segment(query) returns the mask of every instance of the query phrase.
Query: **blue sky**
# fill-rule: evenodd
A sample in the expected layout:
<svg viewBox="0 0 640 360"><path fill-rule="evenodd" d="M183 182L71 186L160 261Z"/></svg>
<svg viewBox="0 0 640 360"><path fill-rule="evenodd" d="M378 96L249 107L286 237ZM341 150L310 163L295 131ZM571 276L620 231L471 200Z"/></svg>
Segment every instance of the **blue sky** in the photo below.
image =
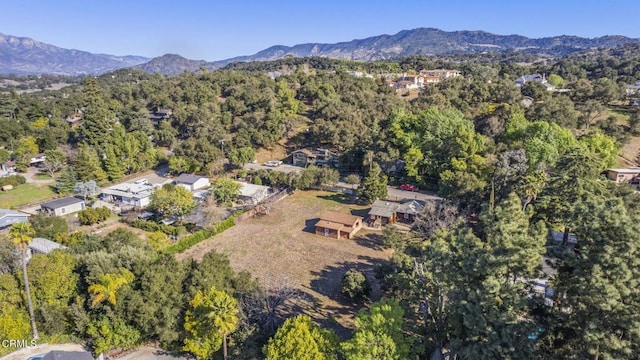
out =
<svg viewBox="0 0 640 360"><path fill-rule="evenodd" d="M201 0L127 0L3 0L1 6L0 33L28 37L61 47L119 55L131 54L152 57L168 53L176 53L192 59L217 60L235 56L252 54L273 45L292 45L308 42L333 43L383 34L393 34L399 31L419 27L434 27L449 31L458 30L483 30L499 34L518 34L530 37L544 37L564 34L591 37L614 34L640 38L640 25L637 20L640 13L640 1L622 0L600 1L592 0L537 0L529 1L507 0L447 0L367 0L326 0L322 1L264 0L209 1Z"/></svg>

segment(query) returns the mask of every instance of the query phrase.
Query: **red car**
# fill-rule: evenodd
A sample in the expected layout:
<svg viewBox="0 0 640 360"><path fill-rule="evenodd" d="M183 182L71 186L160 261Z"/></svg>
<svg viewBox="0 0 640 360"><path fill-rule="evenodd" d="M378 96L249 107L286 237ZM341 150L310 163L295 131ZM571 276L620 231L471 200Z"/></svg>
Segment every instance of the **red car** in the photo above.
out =
<svg viewBox="0 0 640 360"><path fill-rule="evenodd" d="M416 186L409 184L404 184L399 187L401 190L410 191L418 191L418 188Z"/></svg>

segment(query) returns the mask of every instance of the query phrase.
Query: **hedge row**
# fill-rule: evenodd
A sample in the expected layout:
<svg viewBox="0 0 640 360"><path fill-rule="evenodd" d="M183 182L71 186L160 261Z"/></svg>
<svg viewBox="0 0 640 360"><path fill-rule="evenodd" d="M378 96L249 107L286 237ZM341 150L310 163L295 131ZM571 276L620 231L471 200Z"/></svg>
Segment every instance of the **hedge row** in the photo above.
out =
<svg viewBox="0 0 640 360"><path fill-rule="evenodd" d="M186 231L186 228L183 226L174 226L162 224L157 223L152 221L148 221L141 219L136 219L131 222L130 225L148 232L155 232L159 231L171 236L178 236Z"/></svg>
<svg viewBox="0 0 640 360"><path fill-rule="evenodd" d="M239 212L218 223L212 227L201 230L194 233L163 249L163 251L169 254L175 254L184 251L200 242L205 240L230 228L235 225L235 219L243 213Z"/></svg>
<svg viewBox="0 0 640 360"><path fill-rule="evenodd" d="M26 180L24 176L18 175L13 175L9 176L0 178L0 187L2 187L8 185L12 185L10 186L16 187L25 183L26 183Z"/></svg>

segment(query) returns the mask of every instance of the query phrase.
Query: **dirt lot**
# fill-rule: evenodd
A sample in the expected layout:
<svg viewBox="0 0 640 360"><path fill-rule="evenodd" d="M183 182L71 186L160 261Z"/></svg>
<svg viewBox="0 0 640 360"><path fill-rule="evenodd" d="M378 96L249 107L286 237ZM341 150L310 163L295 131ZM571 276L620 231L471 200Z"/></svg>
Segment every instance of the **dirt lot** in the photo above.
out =
<svg viewBox="0 0 640 360"><path fill-rule="evenodd" d="M391 254L390 250L382 250L378 245L380 233L361 230L355 240L325 238L313 234L314 225L321 213L327 210L364 216L369 208L348 203L347 199L341 195L317 191L299 191L274 205L269 215L247 220L205 242L199 244L179 255L179 259L190 257L200 260L204 254L212 250L227 254L233 267L237 270L246 270L259 279L264 286L285 281L305 292L305 300L295 304L295 312L304 312L315 318L324 319L331 319L332 327L338 331L350 327L355 308L341 298L339 290L342 277L349 268L357 268L364 272L374 288L373 299L379 297L379 290L373 274L374 265L388 260Z"/></svg>

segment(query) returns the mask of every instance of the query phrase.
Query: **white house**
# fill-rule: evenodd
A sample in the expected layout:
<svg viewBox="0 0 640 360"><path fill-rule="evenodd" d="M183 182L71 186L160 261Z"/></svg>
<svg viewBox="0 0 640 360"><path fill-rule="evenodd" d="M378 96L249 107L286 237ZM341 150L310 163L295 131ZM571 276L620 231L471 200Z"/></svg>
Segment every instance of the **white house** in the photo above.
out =
<svg viewBox="0 0 640 360"><path fill-rule="evenodd" d="M78 212L85 209L85 204L84 200L74 197L66 197L43 203L41 205L41 211L48 213L49 215L62 216Z"/></svg>
<svg viewBox="0 0 640 360"><path fill-rule="evenodd" d="M145 181L140 180L133 183L123 183L111 186L102 190L101 199L107 202L118 203L143 208L148 206L151 200L150 198L153 192L159 185L155 185Z"/></svg>
<svg viewBox="0 0 640 360"><path fill-rule="evenodd" d="M238 199L245 204L251 204L255 205L267 198L269 194L269 187L260 185L256 185L242 182L239 183L241 184L240 193Z"/></svg>
<svg viewBox="0 0 640 360"><path fill-rule="evenodd" d="M201 176L190 174L182 174L176 178L175 182L177 186L181 186L192 192L196 190L205 189L210 187L211 185L209 178Z"/></svg>

